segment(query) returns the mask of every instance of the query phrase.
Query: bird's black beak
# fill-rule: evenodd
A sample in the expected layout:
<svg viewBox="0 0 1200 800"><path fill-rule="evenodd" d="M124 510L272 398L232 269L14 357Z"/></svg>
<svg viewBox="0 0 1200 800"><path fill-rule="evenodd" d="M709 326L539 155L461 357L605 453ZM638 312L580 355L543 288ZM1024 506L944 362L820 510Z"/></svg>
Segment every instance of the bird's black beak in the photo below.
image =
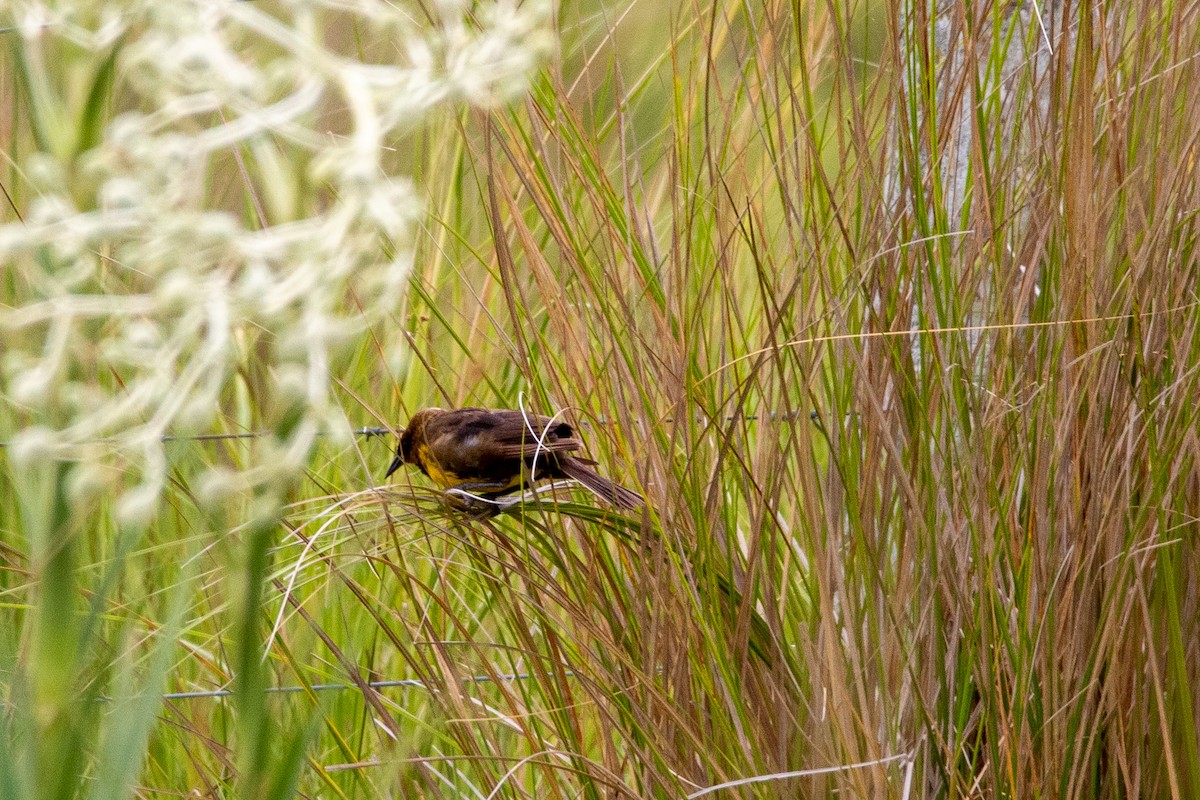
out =
<svg viewBox="0 0 1200 800"><path fill-rule="evenodd" d="M385 479L389 477L401 467L405 463L403 457L398 454L391 463L385 475Z"/></svg>

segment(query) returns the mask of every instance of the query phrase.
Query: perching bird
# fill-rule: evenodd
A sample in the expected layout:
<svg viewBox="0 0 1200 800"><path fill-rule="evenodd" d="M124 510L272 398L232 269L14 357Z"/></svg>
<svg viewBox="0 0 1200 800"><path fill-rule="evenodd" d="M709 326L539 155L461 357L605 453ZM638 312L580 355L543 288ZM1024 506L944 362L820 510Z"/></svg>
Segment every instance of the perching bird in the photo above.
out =
<svg viewBox="0 0 1200 800"><path fill-rule="evenodd" d="M474 408L451 410L428 408L415 412L400 435L397 453L385 476L389 476L406 463L415 465L439 486L492 500L544 479L573 479L602 499L621 509L635 509L644 503L642 496L601 476L590 468L596 462L570 454L582 450L583 444L568 423L521 411Z"/></svg>

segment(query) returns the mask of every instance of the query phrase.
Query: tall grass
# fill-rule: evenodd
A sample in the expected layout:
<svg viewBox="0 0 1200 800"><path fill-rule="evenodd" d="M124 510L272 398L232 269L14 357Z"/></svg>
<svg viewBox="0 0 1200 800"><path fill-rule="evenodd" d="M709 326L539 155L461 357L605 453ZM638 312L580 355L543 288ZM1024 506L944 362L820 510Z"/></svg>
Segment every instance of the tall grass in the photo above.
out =
<svg viewBox="0 0 1200 800"><path fill-rule="evenodd" d="M617 6L565 3L556 11L561 48L515 105L434 113L418 128L398 130L380 171L410 174L426 197L422 231L378 246L381 263L414 253L404 302L372 307L374 283L347 280L337 295L364 329L331 350L328 423L342 418L341 436L303 448L303 470L255 483L309 419L286 390L288 359L248 321L204 432L269 431L264 438L167 442L160 506L140 518L115 498L147 470L93 441L75 452L30 460L29 427L54 424L21 398L13 355L5 366L0 431L22 451L0 450L1 796L640 797L1190 797L1200 790L1198 520L1200 516L1200 264L1197 260L1200 4L1131 2L1100 7L880 3L675 5L635 1ZM502 515L478 519L451 509L415 471L377 488L393 442L345 437L350 425L400 425L416 407L483 405L566 413L604 472L647 495L645 511L622 515L568 491L542 494ZM271 130L211 165L209 201L264 227L339 203L329 184L262 180L288 174L287 157L320 159ZM67 50L44 92L61 98L79 143L131 100L119 50L93 57ZM15 44L5 65L9 219L33 199L25 154L49 151ZM34 351L18 315L32 293L17 269L5 275L0 322L21 354ZM315 18L344 51L379 59L389 40L365 24L348 36L336 15ZM119 476L88 493L74 477L93 455ZM323 108L311 127L343 130L340 108ZM119 386L123 369L103 361L93 380ZM232 697L167 695L227 687Z"/></svg>

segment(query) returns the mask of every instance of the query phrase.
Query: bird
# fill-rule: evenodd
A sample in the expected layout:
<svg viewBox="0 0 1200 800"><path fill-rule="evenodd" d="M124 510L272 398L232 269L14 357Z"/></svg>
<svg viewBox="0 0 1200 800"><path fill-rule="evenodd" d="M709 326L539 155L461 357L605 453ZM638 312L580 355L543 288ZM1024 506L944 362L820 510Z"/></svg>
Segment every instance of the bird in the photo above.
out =
<svg viewBox="0 0 1200 800"><path fill-rule="evenodd" d="M573 454L583 449L583 443L567 422L518 410L471 408L456 409L426 408L415 411L400 434L396 454L385 475L386 480L403 465L413 465L439 486L461 496L467 494L491 501L541 480L575 480L598 497L619 509L632 510L645 504L643 496L600 475L591 468L596 462Z"/></svg>

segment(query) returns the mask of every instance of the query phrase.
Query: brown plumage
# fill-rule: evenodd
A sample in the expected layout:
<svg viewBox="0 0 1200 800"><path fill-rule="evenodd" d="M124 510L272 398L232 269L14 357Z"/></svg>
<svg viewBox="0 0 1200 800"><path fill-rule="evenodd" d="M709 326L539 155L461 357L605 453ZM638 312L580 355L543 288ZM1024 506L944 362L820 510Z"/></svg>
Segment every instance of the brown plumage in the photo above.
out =
<svg viewBox="0 0 1200 800"><path fill-rule="evenodd" d="M583 444L568 423L521 411L468 408L453 410L430 408L416 411L400 435L397 453L385 476L389 476L403 465L413 464L442 488L464 491L488 499L498 498L543 479L574 479L602 499L621 509L634 509L644 504L642 496L601 476L589 467L596 463L571 454L583 449Z"/></svg>

